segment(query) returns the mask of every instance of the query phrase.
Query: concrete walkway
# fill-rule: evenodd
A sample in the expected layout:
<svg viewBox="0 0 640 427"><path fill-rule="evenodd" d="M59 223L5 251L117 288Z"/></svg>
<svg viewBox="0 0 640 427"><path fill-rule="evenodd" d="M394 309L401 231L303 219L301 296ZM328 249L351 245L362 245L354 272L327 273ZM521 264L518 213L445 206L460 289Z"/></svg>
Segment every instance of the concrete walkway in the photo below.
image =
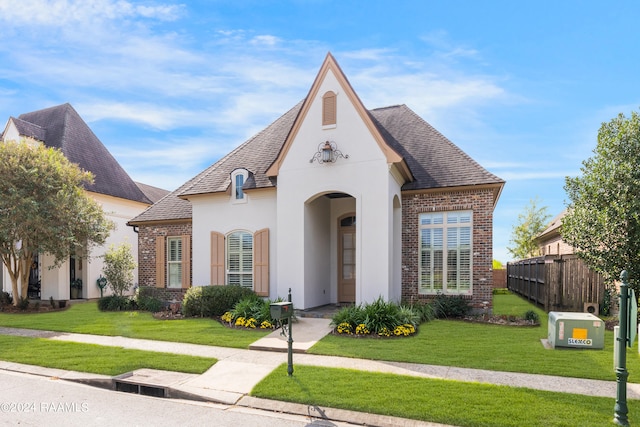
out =
<svg viewBox="0 0 640 427"><path fill-rule="evenodd" d="M217 358L218 362L202 375L170 373L151 370L141 370L133 372L131 380L168 387L171 397L208 401L295 413L310 414L310 406L298 405L253 398L248 395L252 388L280 365L287 362L287 338L278 330L252 344L249 350L128 338L30 330L0 327L0 334L49 338L53 340L80 342L127 348ZM325 367L334 367L411 376L486 383L603 397L616 397L616 382L516 373L408 363L377 361L329 356L305 354L316 342L331 331L330 320L300 317L293 325L294 373L296 365L309 365ZM112 377L51 369L0 361L0 369L24 372L110 387ZM423 423L404 420L399 424L399 419L355 412L316 408L328 419L372 425L397 425L436 426L437 424ZM628 383L627 398L640 400L640 384Z"/></svg>

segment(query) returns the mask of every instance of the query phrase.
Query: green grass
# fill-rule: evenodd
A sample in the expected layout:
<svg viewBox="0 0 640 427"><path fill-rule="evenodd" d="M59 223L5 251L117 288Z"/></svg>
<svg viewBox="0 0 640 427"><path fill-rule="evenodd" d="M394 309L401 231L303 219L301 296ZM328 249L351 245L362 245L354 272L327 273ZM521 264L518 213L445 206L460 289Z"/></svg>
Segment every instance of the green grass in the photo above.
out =
<svg viewBox="0 0 640 427"><path fill-rule="evenodd" d="M534 311L541 317L541 323L544 316L546 322L547 316L545 311L522 298L513 294L506 294L502 295L493 295L493 313L500 315L508 315L523 316L524 313L530 310ZM547 326L545 322L543 326Z"/></svg>
<svg viewBox="0 0 640 427"><path fill-rule="evenodd" d="M90 344L56 341L39 338L8 336L0 335L0 360L60 369L94 373L113 376L144 368L201 374L215 364L217 359L211 358L128 349Z"/></svg>
<svg viewBox="0 0 640 427"><path fill-rule="evenodd" d="M613 368L613 332L605 331L605 350L561 349L548 350L543 347L540 340L547 337L547 314L515 295L495 295L494 300L494 313L523 315L525 311L533 308L540 316L541 327L520 327L472 323L456 320L435 320L421 325L417 334L411 337L395 339L354 338L332 335L327 336L310 349L310 353L369 359L406 362L514 372L554 375L615 381L616 377ZM627 368L630 374L628 381L639 383L640 361L637 345L627 351Z"/></svg>
<svg viewBox="0 0 640 427"><path fill-rule="evenodd" d="M250 344L271 332L270 330L244 330L227 328L214 319L206 318L194 318L174 320L156 320L149 312L102 312L98 310L96 302L75 303L68 309L64 311L30 314L16 314L0 313L0 326L22 328L112 336L118 336L176 342L180 342L238 348L247 348Z"/></svg>
<svg viewBox="0 0 640 427"><path fill-rule="evenodd" d="M595 427L612 425L615 399L549 392L522 388L421 378L343 369L295 366L292 378L287 376L286 365L282 365L254 388L250 395L258 397L288 401L317 406L346 409L412 419L464 426L516 427L522 426L535 427L568 426ZM640 413L640 401L630 400L628 404L630 414Z"/></svg>

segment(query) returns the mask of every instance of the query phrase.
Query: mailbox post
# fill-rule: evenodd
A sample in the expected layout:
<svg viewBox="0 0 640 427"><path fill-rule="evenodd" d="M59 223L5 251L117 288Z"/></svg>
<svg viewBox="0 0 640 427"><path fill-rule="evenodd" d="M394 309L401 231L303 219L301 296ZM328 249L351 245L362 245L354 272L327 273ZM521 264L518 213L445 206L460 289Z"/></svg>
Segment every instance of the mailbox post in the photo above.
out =
<svg viewBox="0 0 640 427"><path fill-rule="evenodd" d="M292 322L293 306L291 300L291 289L289 289L288 302L279 302L270 304L270 312L272 319L280 320L282 327L281 335L286 336L288 331L288 367L287 371L289 376L292 376L293 372L292 347L293 342L292 335Z"/></svg>
<svg viewBox="0 0 640 427"><path fill-rule="evenodd" d="M626 347L632 346L636 336L637 314L637 304L635 296L635 291L628 286L628 273L626 270L621 272L619 326L619 332L615 344L617 350L616 371L617 382L616 397L616 402L614 408L614 423L621 426L629 426L628 418L627 393L627 379L629 374L626 368Z"/></svg>
<svg viewBox="0 0 640 427"><path fill-rule="evenodd" d="M101 295L101 299L103 296L103 289L106 287L107 283L107 279L101 275L100 276L97 280L97 286L99 287Z"/></svg>

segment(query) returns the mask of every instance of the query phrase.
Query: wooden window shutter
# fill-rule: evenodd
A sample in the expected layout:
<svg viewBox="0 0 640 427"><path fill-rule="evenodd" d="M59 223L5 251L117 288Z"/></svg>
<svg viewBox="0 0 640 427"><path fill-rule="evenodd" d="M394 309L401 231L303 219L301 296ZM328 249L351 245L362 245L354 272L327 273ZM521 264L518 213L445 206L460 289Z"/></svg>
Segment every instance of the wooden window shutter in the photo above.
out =
<svg viewBox="0 0 640 427"><path fill-rule="evenodd" d="M267 297L269 296L269 229L263 229L257 231L254 235L254 269L253 273L254 277L254 291L257 295Z"/></svg>
<svg viewBox="0 0 640 427"><path fill-rule="evenodd" d="M181 235L182 243L182 279L181 283L183 289L190 287L191 283L191 268L190 264L191 256L190 244L191 240L191 235Z"/></svg>
<svg viewBox="0 0 640 427"><path fill-rule="evenodd" d="M213 230L211 233L211 285L225 285L225 248L224 235Z"/></svg>
<svg viewBox="0 0 640 427"><path fill-rule="evenodd" d="M328 125L335 125L337 120L336 116L337 114L336 98L336 94L331 91L327 91L323 96L322 124L323 126Z"/></svg>
<svg viewBox="0 0 640 427"><path fill-rule="evenodd" d="M166 268L165 259L165 236L157 236L156 239L156 277L156 288L165 288L165 266Z"/></svg>

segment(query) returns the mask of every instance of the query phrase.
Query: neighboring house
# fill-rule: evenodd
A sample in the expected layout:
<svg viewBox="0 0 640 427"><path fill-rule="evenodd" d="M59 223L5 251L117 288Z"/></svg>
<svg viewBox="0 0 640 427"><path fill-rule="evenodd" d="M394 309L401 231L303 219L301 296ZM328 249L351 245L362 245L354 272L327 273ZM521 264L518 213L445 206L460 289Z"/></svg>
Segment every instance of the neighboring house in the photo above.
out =
<svg viewBox="0 0 640 427"><path fill-rule="evenodd" d="M17 118L10 117L2 135L2 142L13 140L40 141L48 147L58 148L69 160L95 175L94 184L84 185L87 194L101 204L107 218L116 223L116 229L112 231L104 246L94 248L89 257L83 253L74 254L58 268L50 268L53 263L50 255L39 254L30 273L29 285L29 297L34 298L64 300L69 299L71 294L70 283L76 279L81 279L83 284L80 298L96 298L100 296L100 290L96 283L102 272L103 262L101 256L112 243L117 244L127 241L131 244L134 255L137 261L137 236L133 229L126 225L128 219L141 213L153 203L168 193L167 191L134 182L95 135L69 103L58 106L23 114ZM4 290L11 293L11 283L3 265L2 280Z"/></svg>
<svg viewBox="0 0 640 427"><path fill-rule="evenodd" d="M565 209L552 220L544 231L534 238L539 248L540 254L544 256L549 255L567 255L575 253L574 248L563 240L560 231L561 231L562 219L567 215L567 210Z"/></svg>
<svg viewBox="0 0 640 427"><path fill-rule="evenodd" d="M139 228L139 286L155 287L163 298L179 300L190 286L239 284L253 289L257 294L271 299L286 297L290 288L295 308L302 309L337 303L366 303L381 297L392 301L429 299L438 294L465 295L477 309L492 298L492 241L493 211L505 181L488 172L403 104L367 111L332 55L328 54L306 98L256 135L128 223Z"/></svg>

